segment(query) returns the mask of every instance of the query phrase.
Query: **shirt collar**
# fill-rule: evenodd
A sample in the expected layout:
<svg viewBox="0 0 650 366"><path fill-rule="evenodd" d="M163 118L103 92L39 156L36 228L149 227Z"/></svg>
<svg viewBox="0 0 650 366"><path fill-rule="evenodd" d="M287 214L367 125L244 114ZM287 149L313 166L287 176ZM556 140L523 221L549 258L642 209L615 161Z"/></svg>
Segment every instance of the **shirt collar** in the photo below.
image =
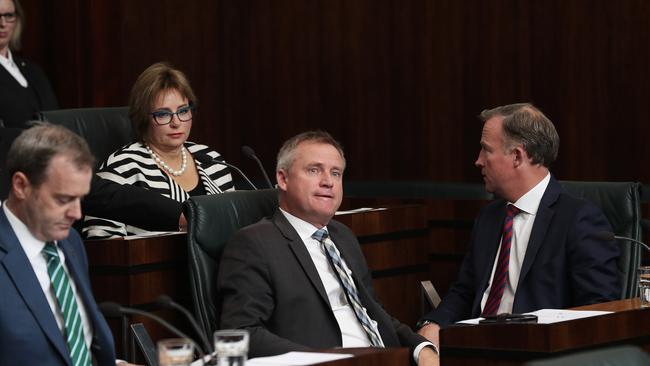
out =
<svg viewBox="0 0 650 366"><path fill-rule="evenodd" d="M0 55L0 63L4 64L5 65L14 65L14 62L12 54L10 49L8 49L7 56L7 57Z"/></svg>
<svg viewBox="0 0 650 366"><path fill-rule="evenodd" d="M291 225L296 231L303 242L307 239L312 239L312 235L321 228L316 227L310 223L303 220L295 216L280 208L280 212L285 216ZM323 229L327 230L327 226L324 226Z"/></svg>
<svg viewBox="0 0 650 366"><path fill-rule="evenodd" d="M546 189L550 181L550 171L538 184L521 197L515 202L513 204L519 209L528 214L535 215L539 207L541 200Z"/></svg>
<svg viewBox="0 0 650 366"><path fill-rule="evenodd" d="M2 204L2 208L7 218L9 223L20 243L26 255L30 261L34 258L41 255L41 253L45 245L45 242L35 238L26 225L8 209L5 200Z"/></svg>

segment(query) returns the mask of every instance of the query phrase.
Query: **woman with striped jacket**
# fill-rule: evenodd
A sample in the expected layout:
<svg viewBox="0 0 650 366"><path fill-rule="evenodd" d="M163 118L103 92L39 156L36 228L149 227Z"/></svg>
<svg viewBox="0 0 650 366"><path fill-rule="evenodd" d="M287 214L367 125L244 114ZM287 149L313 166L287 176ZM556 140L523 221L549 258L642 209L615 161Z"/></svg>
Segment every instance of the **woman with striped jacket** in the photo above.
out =
<svg viewBox="0 0 650 366"><path fill-rule="evenodd" d="M131 91L129 101L129 113L133 126L136 142L125 146L113 153L102 164L97 174L101 177L122 184L129 184L152 190L172 199L182 202L191 196L221 193L228 190L234 190L234 185L228 168L216 161L223 160L218 153L206 146L187 141L190 133L197 101L186 76L166 63L156 63L145 70L137 79ZM128 224L96 217L85 216L83 234L86 239L94 239L139 234L145 231Z"/></svg>

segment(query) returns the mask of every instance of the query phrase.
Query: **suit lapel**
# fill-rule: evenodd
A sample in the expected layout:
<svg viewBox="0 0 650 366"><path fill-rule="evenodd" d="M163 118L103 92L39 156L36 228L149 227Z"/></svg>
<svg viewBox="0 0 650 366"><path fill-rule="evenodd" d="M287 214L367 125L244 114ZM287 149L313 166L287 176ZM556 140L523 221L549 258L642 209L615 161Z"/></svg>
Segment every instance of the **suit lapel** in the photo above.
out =
<svg viewBox="0 0 650 366"><path fill-rule="evenodd" d="M306 248L304 243L300 238L295 230L284 216L278 209L274 214L272 220L283 236L287 239L287 243L293 253L312 284L314 286L321 297L329 307L331 307L326 292L316 268Z"/></svg>
<svg viewBox="0 0 650 366"><path fill-rule="evenodd" d="M556 201L562 191L561 187L552 176L540 203L533 226L526 251L519 278L518 286L524 281L534 262L536 256L544 241L545 236L547 232L555 212L551 207Z"/></svg>
<svg viewBox="0 0 650 366"><path fill-rule="evenodd" d="M4 212L0 209L0 253L6 251L3 256L0 254L0 261L23 299L26 307L30 310L39 324L42 330L60 354L64 360L68 361L69 357L68 350L50 307L30 263L8 221Z"/></svg>

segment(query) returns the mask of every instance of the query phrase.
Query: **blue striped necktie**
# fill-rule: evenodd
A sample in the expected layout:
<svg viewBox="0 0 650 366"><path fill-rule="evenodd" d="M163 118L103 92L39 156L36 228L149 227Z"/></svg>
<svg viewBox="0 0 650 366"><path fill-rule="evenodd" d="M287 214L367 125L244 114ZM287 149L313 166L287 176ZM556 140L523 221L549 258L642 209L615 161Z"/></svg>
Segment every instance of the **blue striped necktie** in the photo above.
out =
<svg viewBox="0 0 650 366"><path fill-rule="evenodd" d="M47 242L42 251L47 263L47 269L65 325L64 336L65 336L73 366L92 366L89 350L86 344L81 316L77 304L76 298L71 286L69 277L62 264L55 245L51 242Z"/></svg>
<svg viewBox="0 0 650 366"><path fill-rule="evenodd" d="M373 347L385 347L378 332L371 319L368 315L365 308L361 304L355 284L343 267L341 258L338 250L332 241L328 240L328 232L324 229L318 229L311 237L320 242L324 247L331 264L335 271L345 292L349 302L356 316L369 338Z"/></svg>

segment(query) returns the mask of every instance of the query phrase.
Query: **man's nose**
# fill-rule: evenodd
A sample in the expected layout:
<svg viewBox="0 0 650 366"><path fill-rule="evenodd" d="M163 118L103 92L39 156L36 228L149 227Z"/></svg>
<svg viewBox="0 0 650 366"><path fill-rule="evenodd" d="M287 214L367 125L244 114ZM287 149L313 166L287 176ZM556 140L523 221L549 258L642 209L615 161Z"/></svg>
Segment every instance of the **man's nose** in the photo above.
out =
<svg viewBox="0 0 650 366"><path fill-rule="evenodd" d="M80 200L79 201L78 199L74 201L68 209L66 213L69 218L73 218L75 220L79 220L82 216L82 214Z"/></svg>

